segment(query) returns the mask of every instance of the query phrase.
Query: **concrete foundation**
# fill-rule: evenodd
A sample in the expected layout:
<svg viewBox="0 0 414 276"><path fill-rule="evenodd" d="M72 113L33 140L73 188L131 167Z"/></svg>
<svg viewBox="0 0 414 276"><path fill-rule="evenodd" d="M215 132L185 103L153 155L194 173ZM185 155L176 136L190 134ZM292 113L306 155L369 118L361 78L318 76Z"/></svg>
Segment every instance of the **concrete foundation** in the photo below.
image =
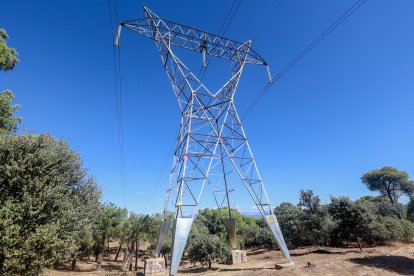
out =
<svg viewBox="0 0 414 276"><path fill-rule="evenodd" d="M232 250L232 264L247 263L247 255L245 250Z"/></svg>
<svg viewBox="0 0 414 276"><path fill-rule="evenodd" d="M283 269L288 268L294 269L295 263L293 262L287 262L289 263L275 264L275 269L279 270Z"/></svg>
<svg viewBox="0 0 414 276"><path fill-rule="evenodd" d="M165 262L164 258L152 258L150 259L146 259L145 262L144 271L144 275L164 275L165 269Z"/></svg>

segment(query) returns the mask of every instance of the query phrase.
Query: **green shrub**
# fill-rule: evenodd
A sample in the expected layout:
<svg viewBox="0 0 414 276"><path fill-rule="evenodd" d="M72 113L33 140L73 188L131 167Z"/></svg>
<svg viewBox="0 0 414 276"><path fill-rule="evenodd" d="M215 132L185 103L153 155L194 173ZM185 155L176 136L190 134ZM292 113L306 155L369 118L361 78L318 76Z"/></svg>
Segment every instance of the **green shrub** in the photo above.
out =
<svg viewBox="0 0 414 276"><path fill-rule="evenodd" d="M215 236L208 234L196 234L191 237L187 251L191 262L194 263L199 262L203 265L208 265L208 268L212 268L211 267L212 262L218 260L222 262L226 262L230 260L231 256L231 250L228 244L219 238Z"/></svg>
<svg viewBox="0 0 414 276"><path fill-rule="evenodd" d="M276 242L271 232L268 228L264 228L257 226L252 226L248 228L247 228L245 232L243 233L244 237L244 247L249 248L249 247L258 248L273 248L276 246Z"/></svg>

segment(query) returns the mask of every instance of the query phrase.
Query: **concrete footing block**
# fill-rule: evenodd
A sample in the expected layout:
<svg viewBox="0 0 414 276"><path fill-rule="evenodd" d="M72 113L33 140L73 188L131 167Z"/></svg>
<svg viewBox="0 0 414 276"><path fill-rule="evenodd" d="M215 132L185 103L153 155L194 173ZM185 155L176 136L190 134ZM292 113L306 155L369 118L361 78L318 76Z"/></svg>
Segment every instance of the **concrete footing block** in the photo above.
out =
<svg viewBox="0 0 414 276"><path fill-rule="evenodd" d="M247 263L247 255L245 250L232 250L232 264Z"/></svg>
<svg viewBox="0 0 414 276"><path fill-rule="evenodd" d="M289 268L293 269L295 265L295 263L293 262L287 262L289 263L275 264L275 269L279 270L287 268Z"/></svg>
<svg viewBox="0 0 414 276"><path fill-rule="evenodd" d="M149 275L153 276L160 275L164 275L165 269L165 262L164 258L151 258L145 260L144 270L144 274L145 276Z"/></svg>

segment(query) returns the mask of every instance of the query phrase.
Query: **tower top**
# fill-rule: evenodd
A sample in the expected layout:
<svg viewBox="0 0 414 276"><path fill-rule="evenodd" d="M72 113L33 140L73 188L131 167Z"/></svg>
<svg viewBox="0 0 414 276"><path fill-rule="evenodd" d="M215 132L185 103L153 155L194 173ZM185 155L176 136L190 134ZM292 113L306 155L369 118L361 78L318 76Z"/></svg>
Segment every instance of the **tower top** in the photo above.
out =
<svg viewBox="0 0 414 276"><path fill-rule="evenodd" d="M119 24L125 27L155 41L167 40L169 45L203 53L203 54L232 61L238 61L240 55L247 54L245 62L249 64L267 65L267 62L256 52L251 47L251 40L243 43L194 28L168 20L162 18L157 15L146 7L143 7L146 17L141 19L124 21Z"/></svg>

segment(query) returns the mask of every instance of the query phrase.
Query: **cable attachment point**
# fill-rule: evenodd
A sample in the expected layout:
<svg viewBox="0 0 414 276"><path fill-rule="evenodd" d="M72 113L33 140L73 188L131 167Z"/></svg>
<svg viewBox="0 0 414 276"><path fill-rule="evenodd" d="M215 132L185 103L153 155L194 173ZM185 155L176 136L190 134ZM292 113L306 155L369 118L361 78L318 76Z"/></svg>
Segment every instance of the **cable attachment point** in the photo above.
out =
<svg viewBox="0 0 414 276"><path fill-rule="evenodd" d="M115 40L114 45L119 47L119 41L121 33L122 28L122 24L121 23L118 27L117 35Z"/></svg>
<svg viewBox="0 0 414 276"><path fill-rule="evenodd" d="M269 83L273 84L271 83L273 83L273 79L271 75L269 66L266 64L266 68L268 76Z"/></svg>
<svg viewBox="0 0 414 276"><path fill-rule="evenodd" d="M202 56L202 67L207 67L206 60L206 54L207 46L207 42L205 39L201 45L200 43L200 49Z"/></svg>

